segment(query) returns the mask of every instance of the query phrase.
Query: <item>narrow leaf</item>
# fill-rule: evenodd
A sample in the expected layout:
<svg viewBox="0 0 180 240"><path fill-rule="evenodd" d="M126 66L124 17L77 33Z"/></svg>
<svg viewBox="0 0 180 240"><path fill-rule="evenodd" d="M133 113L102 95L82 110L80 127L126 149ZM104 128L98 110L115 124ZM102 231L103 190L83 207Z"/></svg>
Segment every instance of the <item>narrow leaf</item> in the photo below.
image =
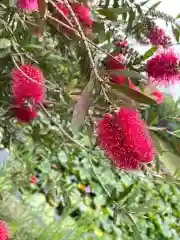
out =
<svg viewBox="0 0 180 240"><path fill-rule="evenodd" d="M1 39L0 40L0 49L4 49L10 47L11 45L11 41L9 39L3 38Z"/></svg>
<svg viewBox="0 0 180 240"><path fill-rule="evenodd" d="M131 70L120 70L116 69L118 70L108 70L104 72L107 73L110 75L122 76L139 79L143 79L146 77L142 75L135 71Z"/></svg>
<svg viewBox="0 0 180 240"><path fill-rule="evenodd" d="M74 132L78 131L80 127L84 122L86 116L90 105L90 97L92 94L93 89L94 85L94 81L95 80L91 79L82 92L80 98L76 104L74 108L72 120L71 125L73 133Z"/></svg>
<svg viewBox="0 0 180 240"><path fill-rule="evenodd" d="M145 203L139 205L138 207L128 208L129 211L135 213L145 213L152 212L154 209L152 205L155 203L155 200L150 200Z"/></svg>
<svg viewBox="0 0 180 240"><path fill-rule="evenodd" d="M129 197L127 203L128 206L132 204L134 202L135 202L136 197L139 195L140 191L140 187L138 184L132 193Z"/></svg>
<svg viewBox="0 0 180 240"><path fill-rule="evenodd" d="M172 26L172 28L173 34L177 42L179 42L180 36L180 31L178 31L178 29Z"/></svg>
<svg viewBox="0 0 180 240"><path fill-rule="evenodd" d="M156 156L155 159L155 165L157 173L159 173L160 169L160 160L158 156Z"/></svg>
<svg viewBox="0 0 180 240"><path fill-rule="evenodd" d="M159 138L154 132L150 131L150 134L154 143L154 147L155 147L157 153L160 155L162 154L163 150L161 146L161 140Z"/></svg>
<svg viewBox="0 0 180 240"><path fill-rule="evenodd" d="M121 8L108 8L98 9L97 12L101 15L105 16L108 20L116 20L118 16L118 15L122 14L126 12L128 12L132 9L124 7L123 7Z"/></svg>
<svg viewBox="0 0 180 240"><path fill-rule="evenodd" d="M161 1L159 1L157 2L150 7L149 10L150 11L154 10L160 5Z"/></svg>
<svg viewBox="0 0 180 240"><path fill-rule="evenodd" d="M134 184L131 184L127 189L126 187L124 191L120 193L120 195L118 199L119 202L123 200L123 203L127 197L132 190L134 186Z"/></svg>
<svg viewBox="0 0 180 240"><path fill-rule="evenodd" d="M168 128L164 127L154 127L152 126L148 128L149 130L157 132L158 131L164 131Z"/></svg>
<svg viewBox="0 0 180 240"><path fill-rule="evenodd" d="M135 90L125 86L119 84L109 83L108 83L112 88L117 90L123 93L135 101L140 103L149 104L156 104L156 101L148 96Z"/></svg>
<svg viewBox="0 0 180 240"><path fill-rule="evenodd" d="M150 57L156 52L157 48L156 46L151 47L153 48L148 49L145 53L143 57L144 60L148 59Z"/></svg>
<svg viewBox="0 0 180 240"><path fill-rule="evenodd" d="M133 239L136 240L142 240L142 238L139 230L134 221L134 220L130 214L124 213L123 212L124 220L132 229L133 231Z"/></svg>

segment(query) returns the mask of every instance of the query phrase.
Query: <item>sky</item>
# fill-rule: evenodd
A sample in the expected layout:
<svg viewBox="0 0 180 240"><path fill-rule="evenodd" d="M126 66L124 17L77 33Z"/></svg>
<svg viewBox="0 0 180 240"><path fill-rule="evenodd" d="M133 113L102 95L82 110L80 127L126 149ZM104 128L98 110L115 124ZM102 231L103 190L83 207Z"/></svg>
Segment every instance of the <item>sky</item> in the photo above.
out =
<svg viewBox="0 0 180 240"><path fill-rule="evenodd" d="M180 0L162 0L161 4L159 5L158 10L159 10L172 16L175 18L179 13L180 15ZM178 85L168 87L167 89L163 89L163 91L164 91L171 94L174 98L176 101L180 96L180 84L176 84ZM167 27L164 21L159 20L158 19L157 24L165 30L167 34L173 38L174 38L172 33L171 26ZM143 52L147 51L149 47L142 47L142 44L141 46L136 43L133 43L134 47L139 51L143 53ZM180 55L180 45L177 45L173 47L175 52ZM157 2L157 0L151 0L150 2L150 6L151 5ZM142 2L137 0L136 0L136 2Z"/></svg>

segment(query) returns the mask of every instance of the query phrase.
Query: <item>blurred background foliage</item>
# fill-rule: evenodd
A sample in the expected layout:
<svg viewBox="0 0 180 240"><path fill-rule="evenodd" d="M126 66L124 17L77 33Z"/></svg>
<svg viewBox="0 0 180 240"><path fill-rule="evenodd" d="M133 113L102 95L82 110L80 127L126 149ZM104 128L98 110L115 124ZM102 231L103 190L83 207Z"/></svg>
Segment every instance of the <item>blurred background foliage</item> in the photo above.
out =
<svg viewBox="0 0 180 240"><path fill-rule="evenodd" d="M13 1L2 0L0 4L0 87L1 91L0 100L0 148L9 150L10 157L3 167L0 161L0 218L8 222L12 235L12 239L67 239L83 239L124 240L133 239L178 240L180 233L180 204L179 200L180 194L179 186L180 182L180 118L179 101L175 102L171 96L165 96L164 102L159 105L147 105L155 102L142 91L137 97L131 89L125 92L122 88L115 89L118 93L132 99L141 111L143 118L147 121L158 155L153 163L138 172L128 172L114 169L97 147L93 134L94 114L99 116L117 107L119 98L114 100L114 95L97 81L93 84L89 84L90 89L82 100L87 103L85 108L76 109L75 117L79 114L78 119L73 119L74 128L80 128L85 119L85 126L73 136L71 126L73 108L84 87L94 78L86 49L81 39L64 35L53 25L48 16L52 16L53 8L51 1L47 1L46 19L42 16L43 10L39 8L41 15L37 12L30 14L26 14L16 8ZM104 59L105 52L111 53L115 48L111 41L134 36L137 41L141 41L145 38L146 24L160 18L171 24L177 41L179 41L180 30L175 18L155 10L159 2L146 9L147 0L138 5L135 1L120 1L114 0L113 5L108 1L96 1L90 3L92 16L94 21L92 34L89 46L97 68L102 69L102 64L98 63ZM28 125L18 123L9 110L11 101L10 84L10 72L17 64L31 63L41 68L46 79L47 108L43 106L39 114L39 118ZM140 85L138 71L142 72L145 60L152 56L155 50L151 45L149 50L142 56L132 48L127 56L129 70L125 73L136 85ZM37 179L37 184L32 184L30 178L35 175ZM107 99L107 95L114 104L110 105ZM126 98L121 104L125 104Z"/></svg>

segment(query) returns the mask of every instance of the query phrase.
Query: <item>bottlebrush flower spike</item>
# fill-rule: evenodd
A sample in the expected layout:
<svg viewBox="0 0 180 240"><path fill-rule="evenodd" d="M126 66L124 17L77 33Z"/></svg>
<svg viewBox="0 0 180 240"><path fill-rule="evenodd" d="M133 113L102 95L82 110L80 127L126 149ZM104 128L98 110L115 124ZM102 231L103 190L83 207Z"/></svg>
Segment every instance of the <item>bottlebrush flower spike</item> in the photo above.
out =
<svg viewBox="0 0 180 240"><path fill-rule="evenodd" d="M79 19L80 23L87 27L91 27L93 23L93 20L91 19L90 10L88 6L83 4L77 3L73 3L71 6L74 12L77 16Z"/></svg>
<svg viewBox="0 0 180 240"><path fill-rule="evenodd" d="M17 6L25 11L29 12L30 11L34 11L38 9L38 5L37 0L18 0L17 2Z"/></svg>
<svg viewBox="0 0 180 240"><path fill-rule="evenodd" d="M8 240L9 238L9 234L7 225L4 221L0 220L0 240Z"/></svg>
<svg viewBox="0 0 180 240"><path fill-rule="evenodd" d="M66 5L64 5L60 3L59 3L55 5L57 6L56 7L67 17L69 15L69 11L68 10L65 6ZM58 14L58 11L57 12Z"/></svg>
<svg viewBox="0 0 180 240"><path fill-rule="evenodd" d="M110 56L107 57L106 62L106 69L109 70L122 70L126 69L125 64L125 57L124 59L123 55L114 55L114 58L113 58ZM117 83L124 84L126 77L122 76L111 75L111 81L115 83Z"/></svg>
<svg viewBox="0 0 180 240"><path fill-rule="evenodd" d="M140 161L146 163L151 162L155 154L154 148L145 123L141 120L139 114L135 110L131 109L121 108L119 112L112 114L114 115L106 114L103 119L98 121L97 126L97 137L100 148L104 150L106 154L113 162L116 167L128 170L138 169Z"/></svg>
<svg viewBox="0 0 180 240"><path fill-rule="evenodd" d="M164 47L168 47L171 43L170 37L165 35L165 34L164 30L157 27L150 29L149 34L148 32L148 37L151 43L151 44L156 45L160 45Z"/></svg>
<svg viewBox="0 0 180 240"><path fill-rule="evenodd" d="M124 48L128 47L128 43L125 39L124 41L115 41L114 44L116 47L120 47Z"/></svg>
<svg viewBox="0 0 180 240"><path fill-rule="evenodd" d="M12 79L11 83L13 104L12 110L15 112L16 116L20 121L24 122L28 122L33 119L37 117L36 112L36 106L44 101L44 94L45 90L44 85L44 79L43 75L39 69L32 65L26 64L21 66L20 65L20 69L16 69L16 68L12 70ZM28 79L27 77L23 75L23 73L25 74L33 80Z"/></svg>
<svg viewBox="0 0 180 240"><path fill-rule="evenodd" d="M163 86L167 87L170 83L174 84L179 81L180 81L180 73L179 69L180 65L180 58L171 50L167 50L169 51L159 51L156 56L152 57L147 63L146 68L146 70L151 81L157 85L159 86Z"/></svg>
<svg viewBox="0 0 180 240"><path fill-rule="evenodd" d="M21 122L25 123L29 123L30 122L36 118L37 118L37 111L35 107L33 106L29 107L16 105L14 103L12 108L11 106L11 110L15 113L16 118Z"/></svg>
<svg viewBox="0 0 180 240"><path fill-rule="evenodd" d="M36 67L32 65L28 64L25 64L20 66L20 70L16 68L12 70L12 93L13 97L16 101L17 104L21 104L26 100L31 99L33 100L35 104L37 104L41 103L44 99L44 79L43 75L40 70ZM32 80L28 79L29 76ZM26 74L28 77L25 76Z"/></svg>

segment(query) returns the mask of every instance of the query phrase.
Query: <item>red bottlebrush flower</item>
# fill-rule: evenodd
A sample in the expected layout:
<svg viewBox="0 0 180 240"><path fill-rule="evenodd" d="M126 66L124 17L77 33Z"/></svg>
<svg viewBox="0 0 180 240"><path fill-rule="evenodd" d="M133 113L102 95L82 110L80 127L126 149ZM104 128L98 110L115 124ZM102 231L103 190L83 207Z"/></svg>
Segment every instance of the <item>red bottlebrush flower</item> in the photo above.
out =
<svg viewBox="0 0 180 240"><path fill-rule="evenodd" d="M16 116L20 121L24 122L28 122L32 120L37 117L36 112L36 105L40 104L44 99L44 79L43 75L39 69L31 65L26 64L21 66L20 67L21 71L18 69L13 69L12 72L12 90L13 106L11 109L15 112ZM32 79L32 81L25 76L24 77L23 73L25 74Z"/></svg>
<svg viewBox="0 0 180 240"><path fill-rule="evenodd" d="M128 46L128 42L125 40L123 41L115 41L114 44L116 47L120 47L125 48Z"/></svg>
<svg viewBox="0 0 180 240"><path fill-rule="evenodd" d="M32 184L36 184L37 183L37 179L36 176L31 176L30 179L30 183Z"/></svg>
<svg viewBox="0 0 180 240"><path fill-rule="evenodd" d="M33 100L35 104L37 104L41 103L44 99L44 85L44 79L43 75L39 69L32 65L25 64L20 66L20 70L18 69L13 69L12 72L12 93L13 97L16 101L17 104L21 104L26 100L31 99ZM33 80L28 79L27 77L23 75L23 73L25 74Z"/></svg>
<svg viewBox="0 0 180 240"><path fill-rule="evenodd" d="M123 56L121 55L117 55L117 56L115 55L113 59L110 55L109 57L108 55L107 60L106 63L107 61L106 69L109 70L124 70L126 68L125 65L125 60ZM117 83L124 84L126 77L122 76L120 76L112 75L111 77L111 81L115 83ZM115 60L116 58L117 60L117 61Z"/></svg>
<svg viewBox="0 0 180 240"><path fill-rule="evenodd" d="M151 43L151 44L156 45L160 45L164 47L168 47L166 46L170 45L171 41L170 42L170 37L166 36L163 29L161 29L157 27L156 28L150 29L149 34L148 32L148 37Z"/></svg>
<svg viewBox="0 0 180 240"><path fill-rule="evenodd" d="M180 60L173 51L160 51L159 53L148 61L146 66L146 70L151 81L157 85L162 86L167 86L171 83L173 84L180 80L180 72L178 68L179 68L179 62Z"/></svg>
<svg viewBox="0 0 180 240"><path fill-rule="evenodd" d="M17 6L25 11L29 12L30 11L34 11L38 9L38 5L37 0L18 0L17 2Z"/></svg>
<svg viewBox="0 0 180 240"><path fill-rule="evenodd" d="M25 123L29 123L30 122L36 118L37 118L37 114L36 109L32 106L33 107L23 106L14 105L11 109L15 114L16 118L21 122Z"/></svg>
<svg viewBox="0 0 180 240"><path fill-rule="evenodd" d="M164 94L161 92L157 90L154 90L152 93L153 97L154 96L157 103L160 104L162 103L164 98Z"/></svg>
<svg viewBox="0 0 180 240"><path fill-rule="evenodd" d="M140 119L139 115L135 110L131 109L122 108L119 112L115 113L112 117L109 113L103 119L98 122L97 127L97 135L98 141L100 148L104 150L107 155L113 162L116 167L128 170L138 169L140 162L145 162L147 163L151 161L155 153L153 147L153 145L146 126L144 122Z"/></svg>
<svg viewBox="0 0 180 240"><path fill-rule="evenodd" d="M71 6L74 12L77 16L79 19L80 23L84 25L84 26L91 27L93 23L93 20L91 19L90 10L88 6L83 4L75 3L74 2Z"/></svg>
<svg viewBox="0 0 180 240"><path fill-rule="evenodd" d="M57 6L56 7L67 17L69 15L69 11L68 10L63 4L59 3L55 5ZM57 10L57 12L58 12L58 11Z"/></svg>
<svg viewBox="0 0 180 240"><path fill-rule="evenodd" d="M8 240L9 238L8 226L7 226L6 222L5 222L1 220L0 221L0 240Z"/></svg>

